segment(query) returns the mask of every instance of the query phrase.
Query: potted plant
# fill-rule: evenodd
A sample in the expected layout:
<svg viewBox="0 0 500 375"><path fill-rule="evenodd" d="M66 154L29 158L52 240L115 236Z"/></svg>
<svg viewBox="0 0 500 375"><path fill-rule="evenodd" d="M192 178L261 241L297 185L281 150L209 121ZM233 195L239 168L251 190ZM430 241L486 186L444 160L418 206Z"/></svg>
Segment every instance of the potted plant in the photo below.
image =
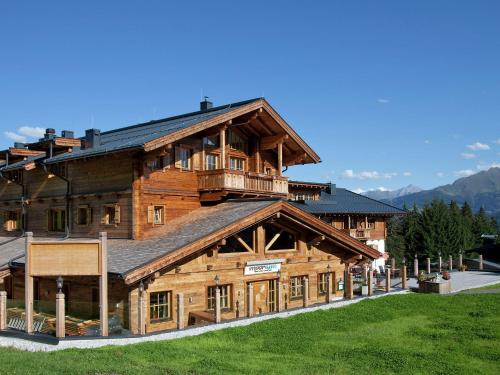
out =
<svg viewBox="0 0 500 375"><path fill-rule="evenodd" d="M451 276L449 272L447 271L443 271L442 274L442 278L445 280L450 280Z"/></svg>

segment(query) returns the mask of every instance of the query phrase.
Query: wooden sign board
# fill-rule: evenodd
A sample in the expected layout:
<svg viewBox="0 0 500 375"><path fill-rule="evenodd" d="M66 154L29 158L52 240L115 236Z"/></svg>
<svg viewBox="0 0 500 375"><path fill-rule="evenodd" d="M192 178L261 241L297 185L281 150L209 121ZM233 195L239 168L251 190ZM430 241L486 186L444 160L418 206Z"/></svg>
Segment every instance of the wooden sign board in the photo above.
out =
<svg viewBox="0 0 500 375"><path fill-rule="evenodd" d="M65 241L53 241L51 242L31 242L28 247L27 252L30 276L97 276L102 275L102 250L100 241L77 242Z"/></svg>

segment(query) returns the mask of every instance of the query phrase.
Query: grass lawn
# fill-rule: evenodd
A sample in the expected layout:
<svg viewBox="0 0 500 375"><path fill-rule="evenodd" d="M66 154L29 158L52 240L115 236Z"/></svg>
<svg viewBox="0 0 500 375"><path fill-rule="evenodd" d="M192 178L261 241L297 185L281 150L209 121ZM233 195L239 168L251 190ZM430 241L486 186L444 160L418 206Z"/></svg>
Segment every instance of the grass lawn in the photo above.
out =
<svg viewBox="0 0 500 375"><path fill-rule="evenodd" d="M102 374L106 373L129 374L238 374L323 374L327 373L350 374L388 374L392 373L411 374L500 374L500 294L479 294L446 296L411 294L392 296L363 302L344 308L303 314L286 319L276 319L244 327L224 330L199 336L172 341L140 344L126 347L111 347L94 350L71 350L49 353L27 353L9 349L0 349L0 374Z"/></svg>

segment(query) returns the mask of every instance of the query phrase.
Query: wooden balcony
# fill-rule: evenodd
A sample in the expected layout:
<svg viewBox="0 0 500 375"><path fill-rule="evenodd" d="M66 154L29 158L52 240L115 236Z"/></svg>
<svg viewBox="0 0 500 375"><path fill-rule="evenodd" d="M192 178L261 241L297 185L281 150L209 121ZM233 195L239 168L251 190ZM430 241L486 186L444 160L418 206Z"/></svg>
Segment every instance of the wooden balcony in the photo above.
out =
<svg viewBox="0 0 500 375"><path fill-rule="evenodd" d="M355 238L358 239L370 239L370 235L371 229L347 229L343 230L346 231L350 236Z"/></svg>
<svg viewBox="0 0 500 375"><path fill-rule="evenodd" d="M257 195L266 195L287 196L288 192L288 178L284 177L261 174L250 172L246 172L224 169L217 169L219 170L201 171L198 172L198 188L200 192L231 191L242 193L249 193Z"/></svg>

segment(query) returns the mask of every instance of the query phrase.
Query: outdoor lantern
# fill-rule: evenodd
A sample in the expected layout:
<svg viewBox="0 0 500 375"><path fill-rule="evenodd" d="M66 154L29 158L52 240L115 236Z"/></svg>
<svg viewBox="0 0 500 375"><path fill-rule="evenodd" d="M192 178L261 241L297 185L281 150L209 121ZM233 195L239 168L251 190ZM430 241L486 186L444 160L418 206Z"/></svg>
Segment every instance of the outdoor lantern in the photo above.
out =
<svg viewBox="0 0 500 375"><path fill-rule="evenodd" d="M330 273L331 271L331 266L329 263L327 266L327 272Z"/></svg>
<svg viewBox="0 0 500 375"><path fill-rule="evenodd" d="M281 271L280 268L277 272L278 279L281 279Z"/></svg>
<svg viewBox="0 0 500 375"><path fill-rule="evenodd" d="M58 292L58 293L62 293L63 285L63 278L60 276L59 276L56 281Z"/></svg>
<svg viewBox="0 0 500 375"><path fill-rule="evenodd" d="M139 285L139 293L141 293L141 295L144 291L144 284L142 280L141 281Z"/></svg>
<svg viewBox="0 0 500 375"><path fill-rule="evenodd" d="M214 279L216 286L219 286L220 284L220 279L218 275L216 275Z"/></svg>

